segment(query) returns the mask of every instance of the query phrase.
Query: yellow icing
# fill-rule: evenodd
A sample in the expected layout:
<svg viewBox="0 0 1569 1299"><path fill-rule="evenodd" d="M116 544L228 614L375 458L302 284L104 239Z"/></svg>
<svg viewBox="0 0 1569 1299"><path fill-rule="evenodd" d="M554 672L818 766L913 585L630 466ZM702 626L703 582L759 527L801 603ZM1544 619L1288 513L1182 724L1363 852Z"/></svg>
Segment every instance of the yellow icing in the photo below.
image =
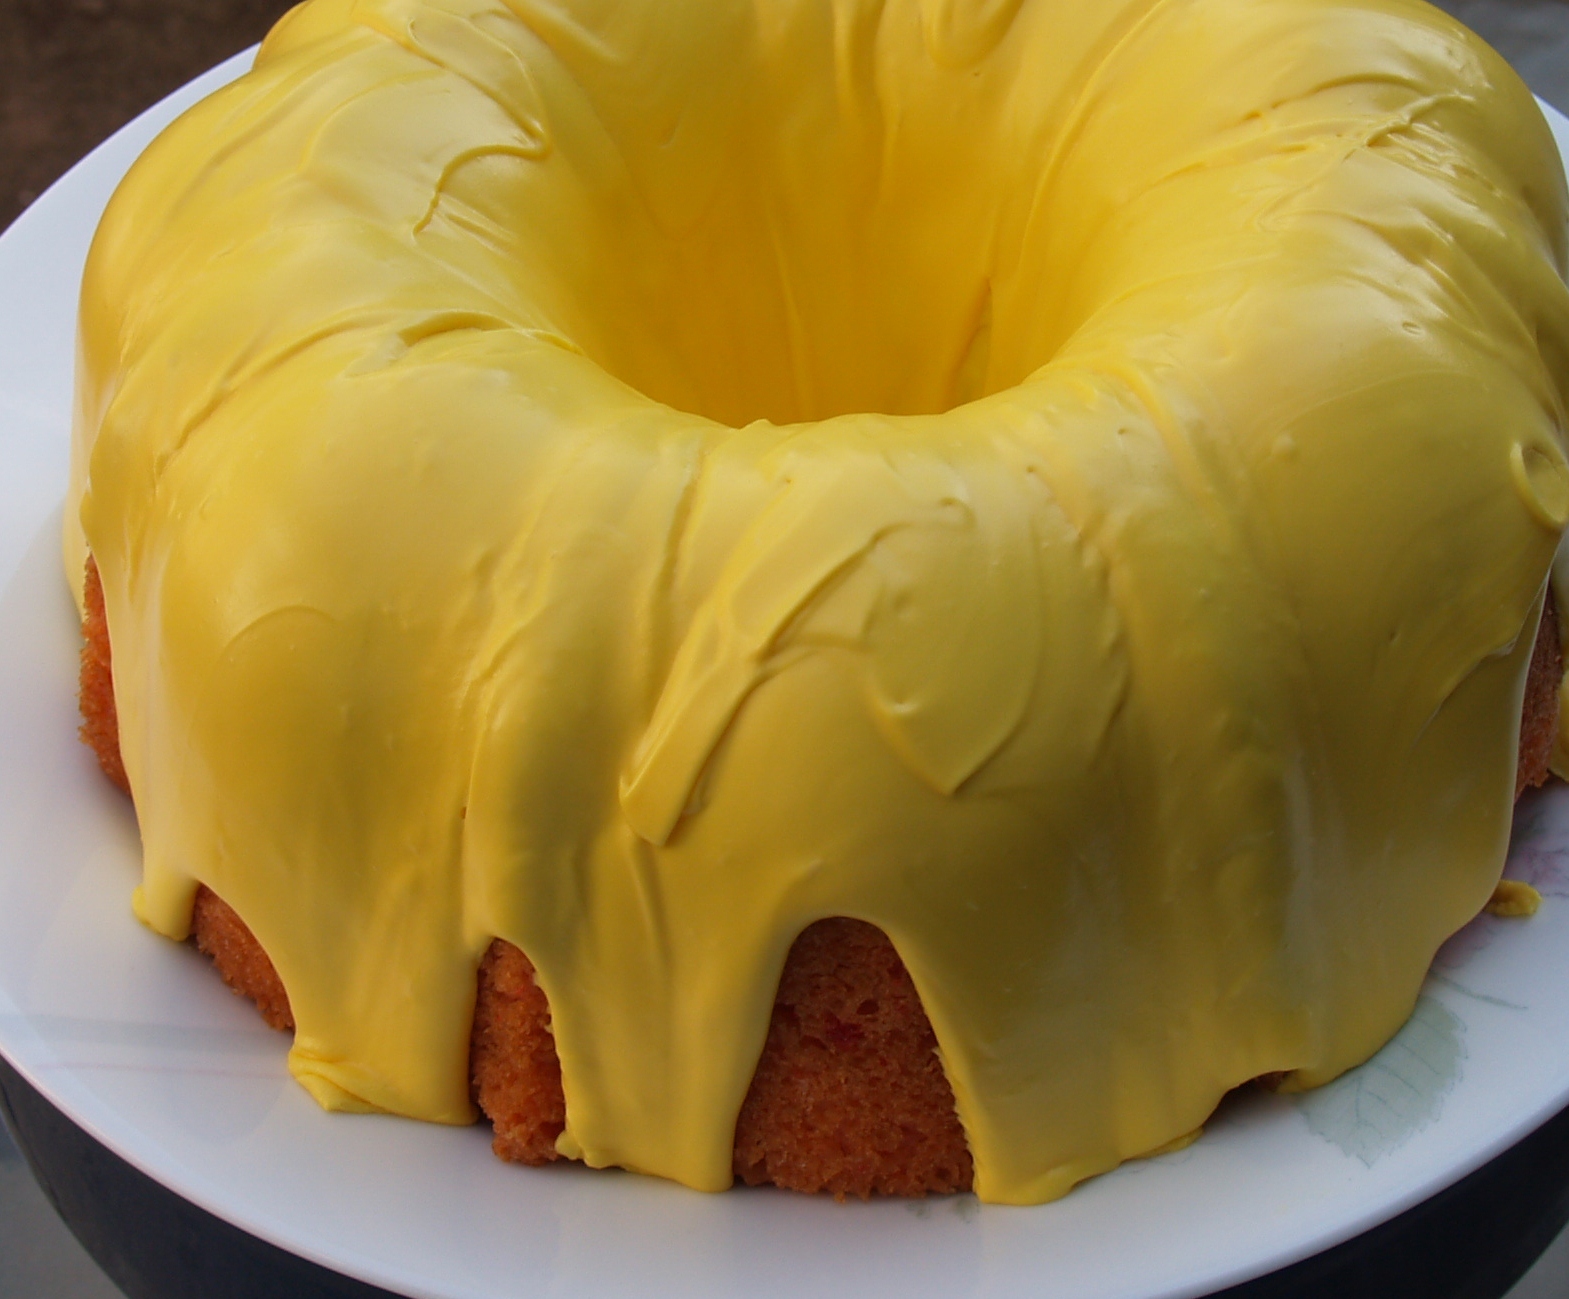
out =
<svg viewBox="0 0 1569 1299"><path fill-rule="evenodd" d="M1530 917L1536 914L1542 901L1540 893L1529 883L1501 878L1485 908L1491 914L1508 918Z"/></svg>
<svg viewBox="0 0 1569 1299"><path fill-rule="evenodd" d="M1497 58L1432 9L1402 0L779 0L311 0L275 29L251 74L192 110L150 148L111 202L86 269L68 570L91 548L104 578L124 752L146 850L137 914L179 939L199 880L236 907L278 966L299 1025L290 1068L324 1105L468 1122L467 1043L478 959L496 935L530 954L551 1004L568 1108L562 1151L718 1190L788 946L817 917L863 917L891 935L930 1013L986 1200L1031 1203L1198 1130L1226 1089L1272 1070L1310 1087L1367 1058L1406 1018L1435 947L1490 899L1506 852L1523 676L1569 493L1563 440L1569 330L1563 173L1535 104Z"/></svg>

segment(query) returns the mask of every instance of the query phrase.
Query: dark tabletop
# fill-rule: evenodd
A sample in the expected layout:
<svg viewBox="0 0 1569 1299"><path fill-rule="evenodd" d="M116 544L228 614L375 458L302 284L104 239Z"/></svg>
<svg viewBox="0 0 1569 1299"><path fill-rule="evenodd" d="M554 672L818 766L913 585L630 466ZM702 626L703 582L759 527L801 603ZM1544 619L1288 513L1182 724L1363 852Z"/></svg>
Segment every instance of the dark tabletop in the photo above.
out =
<svg viewBox="0 0 1569 1299"><path fill-rule="evenodd" d="M50 182L115 129L202 71L255 42L290 5L286 0L0 0L0 229L8 225Z"/></svg>

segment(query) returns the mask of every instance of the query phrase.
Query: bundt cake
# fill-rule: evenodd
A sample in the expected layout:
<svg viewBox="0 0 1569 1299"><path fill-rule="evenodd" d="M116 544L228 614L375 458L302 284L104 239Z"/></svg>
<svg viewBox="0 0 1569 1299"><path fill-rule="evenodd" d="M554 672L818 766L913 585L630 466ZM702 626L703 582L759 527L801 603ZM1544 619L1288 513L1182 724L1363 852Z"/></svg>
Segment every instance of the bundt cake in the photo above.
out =
<svg viewBox="0 0 1569 1299"><path fill-rule="evenodd" d="M294 1041L289 1067L322 1104L458 1123L489 1113L505 1157L622 1166L717 1190L734 1178L852 1194L957 1189L1028 1204L1196 1131L1228 1089L1265 1074L1308 1088L1369 1057L1405 1020L1436 946L1487 903L1501 872L1516 781L1539 778L1557 720L1556 618L1543 618L1549 569L1569 512L1565 183L1551 138L1526 90L1475 38L1416 0L781 0L308 0L273 30L251 73L182 117L142 157L108 206L84 276L67 566L84 602L86 736L134 794L145 854L136 914L171 939L191 934Z"/></svg>

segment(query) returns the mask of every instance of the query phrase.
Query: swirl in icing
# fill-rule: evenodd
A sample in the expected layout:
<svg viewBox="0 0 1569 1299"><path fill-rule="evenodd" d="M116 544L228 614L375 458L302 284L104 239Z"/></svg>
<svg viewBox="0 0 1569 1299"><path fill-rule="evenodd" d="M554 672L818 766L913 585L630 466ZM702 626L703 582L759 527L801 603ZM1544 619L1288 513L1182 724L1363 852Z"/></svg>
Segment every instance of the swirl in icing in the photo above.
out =
<svg viewBox="0 0 1569 1299"><path fill-rule="evenodd" d="M272 32L250 74L193 109L152 146L111 201L85 276L68 569L91 549L104 579L124 751L146 851L137 915L180 939L200 880L237 908L276 964L299 1026L289 1066L322 1104L468 1122L467 1043L478 959L497 935L527 952L550 1002L568 1107L562 1152L717 1189L729 1184L732 1134L792 938L818 917L858 916L891 936L930 1013L985 1200L1034 1203L1200 1127L1226 1089L1271 1070L1311 1087L1370 1056L1407 1017L1435 947L1489 900L1506 848L1522 684L1547 572L1569 511L1564 181L1546 124L1502 62L1439 13L1404 0L780 0L310 0Z"/></svg>

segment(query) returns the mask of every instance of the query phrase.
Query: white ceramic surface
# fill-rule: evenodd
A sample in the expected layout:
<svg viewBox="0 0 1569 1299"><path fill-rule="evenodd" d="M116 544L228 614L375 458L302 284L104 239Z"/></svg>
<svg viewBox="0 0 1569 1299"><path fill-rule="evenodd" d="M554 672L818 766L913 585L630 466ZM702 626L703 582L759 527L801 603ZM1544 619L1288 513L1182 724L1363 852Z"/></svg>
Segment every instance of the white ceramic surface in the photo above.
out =
<svg viewBox="0 0 1569 1299"><path fill-rule="evenodd" d="M285 1073L286 1042L225 990L198 954L147 933L129 915L139 851L130 805L108 786L75 738L76 624L59 566L58 521L66 471L76 287L92 228L116 181L146 142L181 109L246 67L246 54L204 76L113 137L66 176L0 239L0 1050L48 1098L110 1148L179 1193L245 1229L333 1268L413 1296L776 1295L822 1293L1130 1299L1184 1299L1269 1271L1354 1235L1457 1180L1569 1103L1569 787L1555 786L1522 805L1510 874L1536 882L1547 900L1532 921L1478 920L1444 949L1411 1024L1371 1063L1320 1092L1296 1100L1257 1094L1229 1101L1194 1147L1093 1180L1059 1203L1030 1209L981 1206L971 1197L851 1205L763 1190L707 1196L647 1178L570 1167L536 1171L504 1166L489 1155L487 1131L322 1113ZM1551 113L1561 145L1569 151L1569 121Z"/></svg>

